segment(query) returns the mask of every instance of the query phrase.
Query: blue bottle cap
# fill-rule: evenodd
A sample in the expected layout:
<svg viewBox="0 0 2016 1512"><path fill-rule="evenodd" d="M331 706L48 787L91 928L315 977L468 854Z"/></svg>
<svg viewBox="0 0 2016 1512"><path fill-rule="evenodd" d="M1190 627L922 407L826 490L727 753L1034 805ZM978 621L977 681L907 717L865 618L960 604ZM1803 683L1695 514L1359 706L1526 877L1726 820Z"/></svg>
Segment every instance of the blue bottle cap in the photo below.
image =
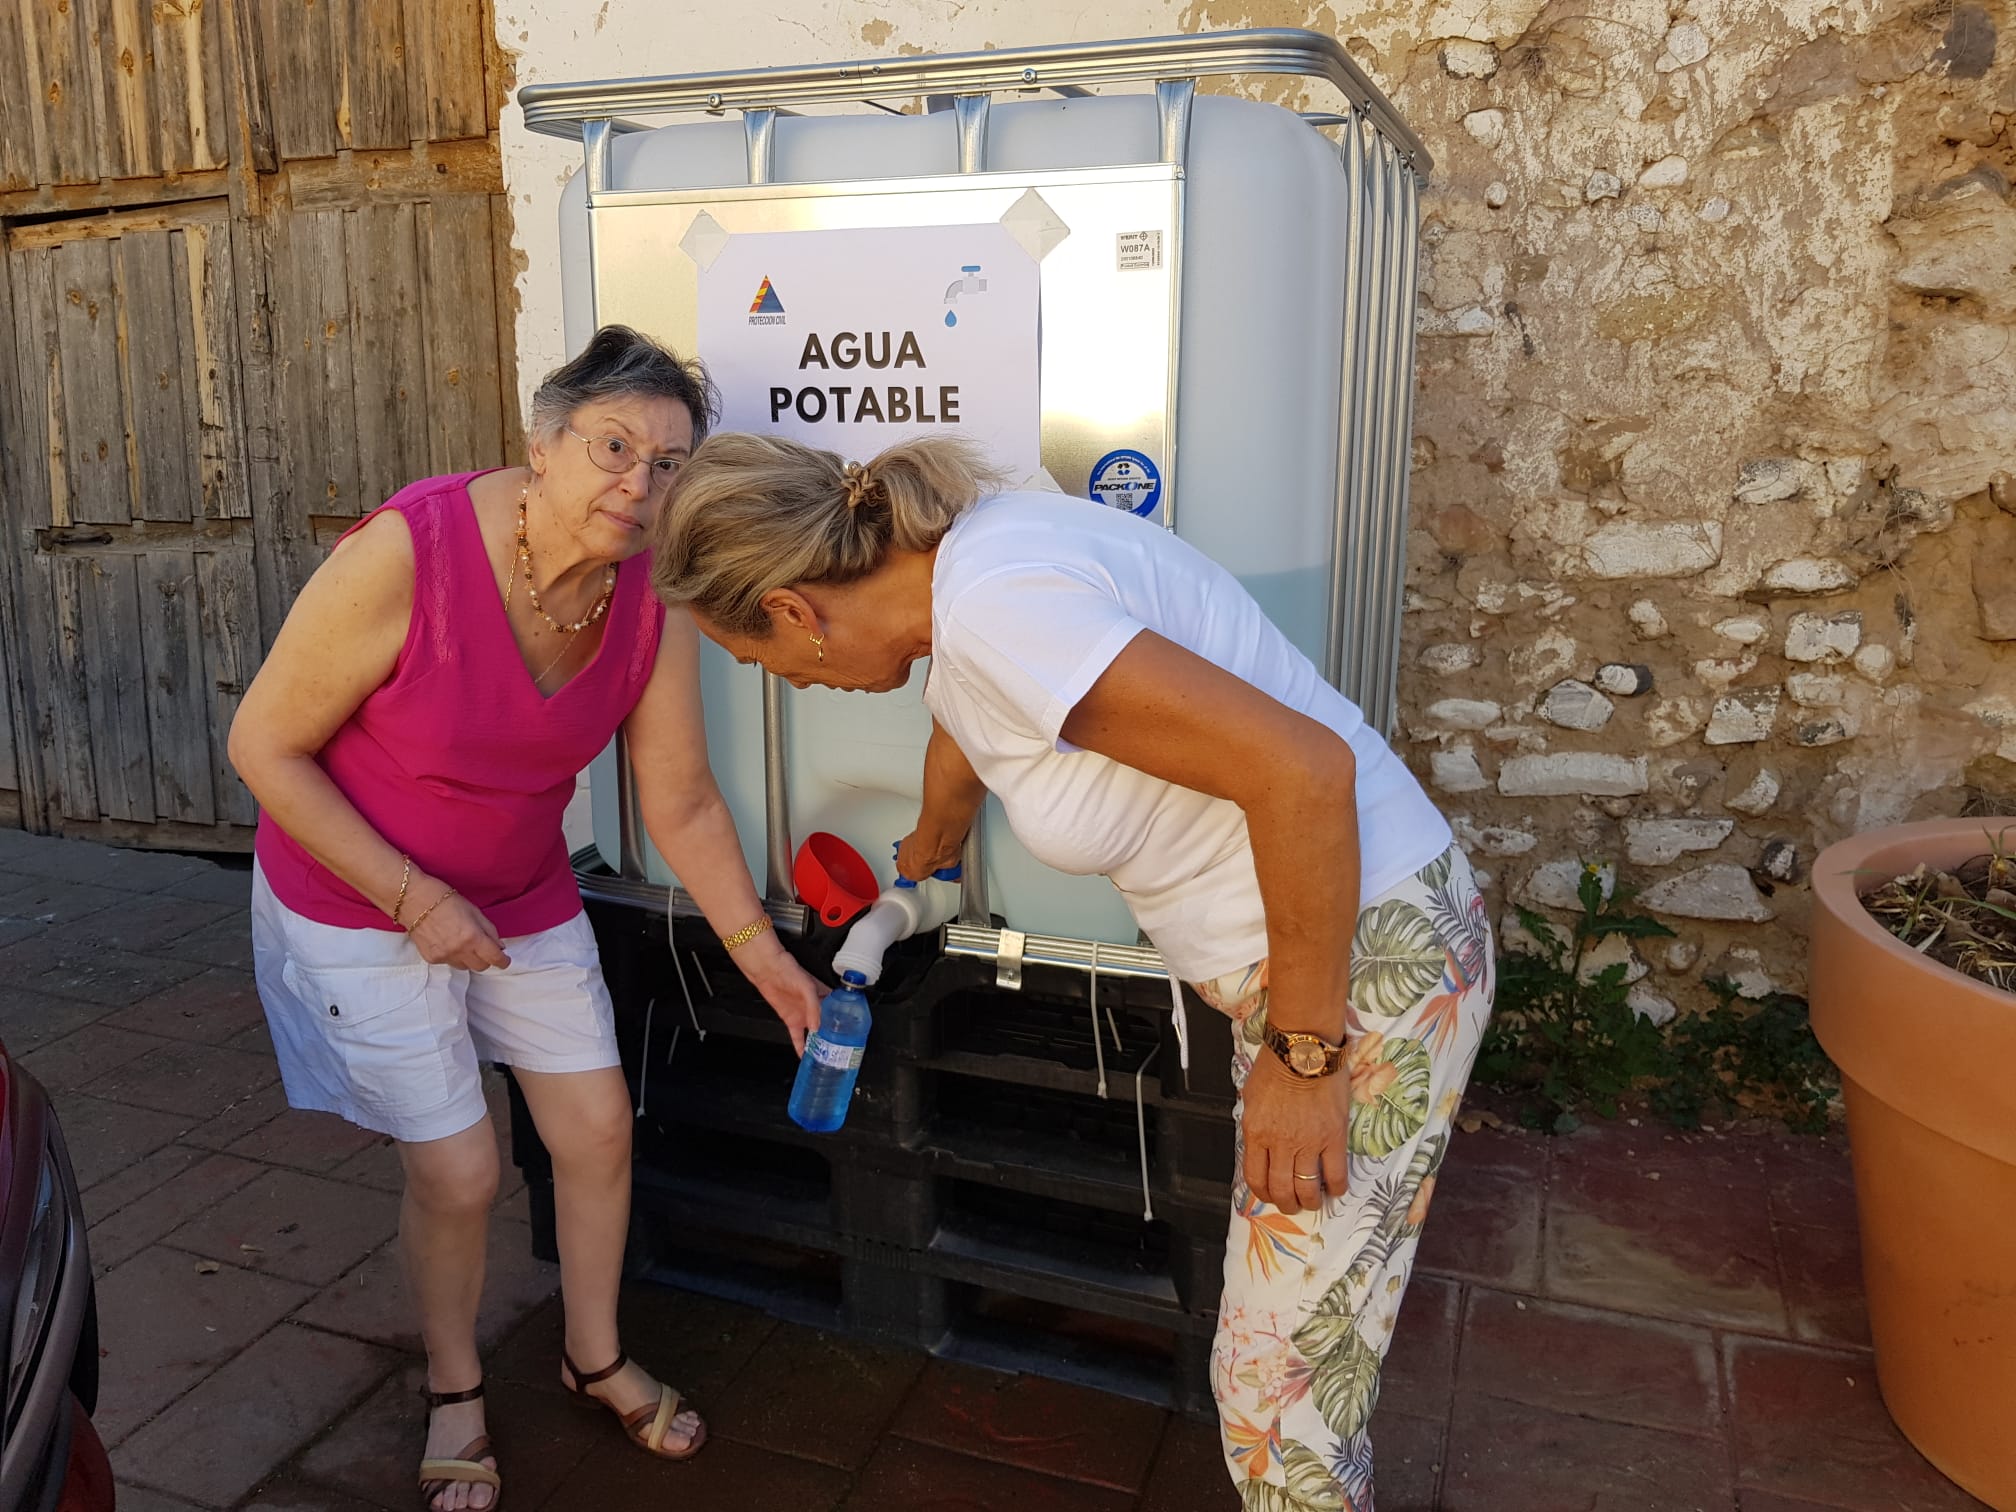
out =
<svg viewBox="0 0 2016 1512"><path fill-rule="evenodd" d="M867 980L864 973L853 970L847 970L842 973L842 980L845 985L856 988L861 988L867 986Z"/></svg>

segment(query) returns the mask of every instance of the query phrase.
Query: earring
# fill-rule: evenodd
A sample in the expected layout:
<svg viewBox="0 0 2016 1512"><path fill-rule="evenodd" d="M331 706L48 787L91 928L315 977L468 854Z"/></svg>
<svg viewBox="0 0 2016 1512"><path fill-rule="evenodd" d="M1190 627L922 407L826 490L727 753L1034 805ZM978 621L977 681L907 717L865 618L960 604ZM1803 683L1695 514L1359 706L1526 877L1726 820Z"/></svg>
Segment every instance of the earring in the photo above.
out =
<svg viewBox="0 0 2016 1512"><path fill-rule="evenodd" d="M822 635L810 635L809 638L817 650L817 658L820 663L825 661L823 645L826 637Z"/></svg>

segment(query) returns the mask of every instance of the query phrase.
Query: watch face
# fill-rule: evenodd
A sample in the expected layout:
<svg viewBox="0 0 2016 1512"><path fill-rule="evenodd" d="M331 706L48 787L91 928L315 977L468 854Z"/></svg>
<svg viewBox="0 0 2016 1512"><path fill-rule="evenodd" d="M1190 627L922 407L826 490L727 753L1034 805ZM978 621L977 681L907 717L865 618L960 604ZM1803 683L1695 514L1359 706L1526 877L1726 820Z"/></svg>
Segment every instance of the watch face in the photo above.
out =
<svg viewBox="0 0 2016 1512"><path fill-rule="evenodd" d="M1312 1076L1320 1073L1324 1068L1327 1057L1322 1045L1300 1040L1290 1045L1288 1059L1289 1068L1301 1075Z"/></svg>

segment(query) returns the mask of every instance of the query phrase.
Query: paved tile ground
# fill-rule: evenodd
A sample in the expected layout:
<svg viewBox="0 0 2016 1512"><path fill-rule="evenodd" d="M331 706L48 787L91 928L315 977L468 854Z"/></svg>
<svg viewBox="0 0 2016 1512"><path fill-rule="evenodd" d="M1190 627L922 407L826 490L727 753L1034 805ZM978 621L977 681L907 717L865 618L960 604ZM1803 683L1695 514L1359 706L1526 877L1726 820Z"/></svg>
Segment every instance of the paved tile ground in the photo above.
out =
<svg viewBox="0 0 2016 1512"><path fill-rule="evenodd" d="M0 831L0 1038L51 1088L84 1186L101 1307L104 1387L97 1420L121 1481L122 1512L409 1512L420 1433L419 1362L395 1251L397 1155L377 1136L284 1107L249 975L244 870ZM1459 1136L1442 1179L1375 1421L1382 1512L1955 1512L1978 1505L1935 1474L1888 1423L1875 1387L1858 1274L1852 1194L1841 1144L1767 1134L1683 1136L1627 1125L1592 1126L1559 1141L1489 1129ZM532 1258L523 1189L507 1166L483 1318L492 1410L513 1512L651 1508L876 1512L1233 1512L1212 1427L1090 1390L868 1347L706 1298L640 1287L625 1302L631 1347L690 1391L711 1422L710 1446L690 1465L651 1463L559 1393L557 1272Z"/></svg>

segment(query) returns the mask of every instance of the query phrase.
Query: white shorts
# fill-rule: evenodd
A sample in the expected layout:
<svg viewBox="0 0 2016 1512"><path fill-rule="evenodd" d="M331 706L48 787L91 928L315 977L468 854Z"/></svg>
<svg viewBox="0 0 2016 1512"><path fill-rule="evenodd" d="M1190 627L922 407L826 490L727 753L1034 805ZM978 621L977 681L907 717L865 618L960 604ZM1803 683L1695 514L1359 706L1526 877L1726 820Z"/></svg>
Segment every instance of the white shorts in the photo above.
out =
<svg viewBox="0 0 2016 1512"><path fill-rule="evenodd" d="M291 1107L327 1112L408 1143L444 1138L474 1126L487 1115L479 1065L491 1061L535 1072L587 1071L620 1065L612 1008L586 912L556 927L503 941L511 966L478 972L426 962L404 933L323 925L285 907L255 865L251 910L255 975Z"/></svg>

